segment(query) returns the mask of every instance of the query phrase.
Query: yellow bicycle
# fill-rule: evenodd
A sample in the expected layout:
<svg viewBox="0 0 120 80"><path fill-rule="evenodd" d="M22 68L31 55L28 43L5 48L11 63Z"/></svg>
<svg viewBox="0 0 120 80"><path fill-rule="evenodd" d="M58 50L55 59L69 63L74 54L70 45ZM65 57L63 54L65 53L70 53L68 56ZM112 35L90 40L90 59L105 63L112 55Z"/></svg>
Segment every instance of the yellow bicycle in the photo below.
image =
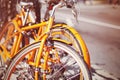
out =
<svg viewBox="0 0 120 80"><path fill-rule="evenodd" d="M55 9L56 9L61 6L63 6L64 1L61 1L59 4L55 5L52 11L53 14L50 16L48 21L46 21L36 24L30 24L23 26L21 25L23 24L21 18L18 16L14 19L8 24L7 25L1 33L0 37L1 41L0 50L1 55L4 60L5 64L6 62L12 59L12 61L9 66L6 73L5 80L12 79L12 77L17 76L16 79L25 79L38 80L42 78L43 79L65 79L69 78L74 79L78 77L79 80L81 79L90 80L91 78L88 68L87 68L90 64L89 55L86 47L83 40L82 39L78 32L73 28L65 24L53 24L54 22L54 17L53 17ZM26 45L30 44L29 41L31 39L35 40L35 43L32 44L24 48L23 48ZM23 69L16 66L23 65L20 63L23 63L24 66L24 61L27 66L25 67L23 66ZM24 6L27 6L27 9L30 9L32 5L26 3ZM68 75L70 69L76 73L74 74L71 73L69 74ZM72 64L70 64L72 59L70 58L73 58L73 64L71 65ZM72 65L74 65L75 71L74 69L72 70ZM67 70L66 69L68 68L68 64L71 68ZM25 25L27 21L26 20L30 20L26 18L25 22ZM18 75L14 75L17 71L18 73ZM25 71L24 73L24 69L28 70L27 72ZM7 33L5 34L3 33L7 31ZM65 38L61 38L62 35ZM22 69L23 72L22 73L20 69ZM30 71L30 75L29 73L29 69L31 69ZM58 72L54 74L55 73L58 69ZM22 48L24 49L21 50L19 49ZM63 59L66 58L66 61ZM88 63L88 66L85 64ZM14 57L16 58L13 59L13 56ZM77 65L78 68L76 68L76 66ZM85 59L86 63L84 62ZM61 74L58 76L56 75ZM38 31L35 30L38 29ZM62 69L59 68L62 67ZM25 75L24 76L24 77L21 76ZM40 77L37 76L41 75L40 76ZM51 66L54 65L53 67ZM20 74L19 72L20 70Z"/></svg>

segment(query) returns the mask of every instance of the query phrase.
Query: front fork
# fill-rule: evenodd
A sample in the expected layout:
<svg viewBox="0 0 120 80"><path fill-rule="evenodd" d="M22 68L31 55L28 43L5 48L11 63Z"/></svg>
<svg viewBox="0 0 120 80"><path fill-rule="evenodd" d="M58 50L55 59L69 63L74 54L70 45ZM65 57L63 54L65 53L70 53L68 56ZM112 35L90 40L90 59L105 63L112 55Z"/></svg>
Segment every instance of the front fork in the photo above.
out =
<svg viewBox="0 0 120 80"><path fill-rule="evenodd" d="M44 71L43 76L42 75L43 80L46 80L46 70L48 70L48 63L47 65L49 53L53 45L52 39L53 38L48 36L50 35L46 35L43 37L43 41L42 39L39 50L35 61L35 68L36 66L35 73L35 80L39 80L38 76L39 78L39 69L40 65L41 67ZM41 58L45 59L44 60L44 63L41 63ZM43 53L43 48L45 52L45 54L43 54ZM42 57L43 56L45 57Z"/></svg>
<svg viewBox="0 0 120 80"><path fill-rule="evenodd" d="M39 69L39 65L41 65L40 58L41 60L42 54L42 53L46 39L47 39L48 35L45 35L42 40L40 46L37 56L35 61L35 65L36 69L35 70L35 80L39 80L38 77Z"/></svg>
<svg viewBox="0 0 120 80"><path fill-rule="evenodd" d="M35 72L35 80L39 80L38 75L39 69L39 65L41 65L40 59L41 61L41 59L44 46L48 38L49 38L50 32L51 26L52 28L54 18L52 17L50 17L49 20L47 28L45 32L47 33L43 34L43 35L40 40L41 40L41 42L39 50L35 61L35 69L36 67ZM47 79L44 77L46 77L44 73L43 78L45 80ZM47 59L47 56L46 55L50 54L48 53L44 55L46 56ZM45 68L46 64L45 66L44 64L44 70Z"/></svg>

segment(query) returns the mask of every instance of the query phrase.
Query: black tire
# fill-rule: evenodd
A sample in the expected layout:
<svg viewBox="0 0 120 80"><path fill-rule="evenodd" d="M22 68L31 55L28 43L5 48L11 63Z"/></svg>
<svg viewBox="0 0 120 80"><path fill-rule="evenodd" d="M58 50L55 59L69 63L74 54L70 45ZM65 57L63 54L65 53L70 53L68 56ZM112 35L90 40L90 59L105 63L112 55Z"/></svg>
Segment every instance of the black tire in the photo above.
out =
<svg viewBox="0 0 120 80"><path fill-rule="evenodd" d="M86 64L81 56L78 56L76 51L68 45L65 44L57 41L53 41L53 45L51 46L55 47L50 51L54 50L57 51L58 54L60 58L60 63L54 63L49 61L47 64L48 64L51 70L52 71L48 72L46 70L46 79L49 80L57 80L61 79L64 80L68 79L72 80L92 80L91 77L89 70L86 65ZM37 43L34 43L26 47L20 51L12 61L8 68L6 72L6 74L4 78L4 80L12 80L13 77L14 79L15 80L20 80L18 79L23 80L34 80L34 73L35 67L28 64L27 58L26 55L28 55L30 51L36 50L37 53L37 48L38 50L40 46L40 42L35 42ZM39 70L39 79L43 78L40 76L43 75L43 70L41 67ZM53 53L49 53L50 58L55 58L52 56L55 56L56 52L55 54ZM41 61L42 64L42 60L44 64L44 59L39 61ZM81 75L82 77L82 79L78 79L80 78ZM43 56L45 56L44 54ZM82 76L81 74L82 72ZM84 76L84 79L83 78Z"/></svg>

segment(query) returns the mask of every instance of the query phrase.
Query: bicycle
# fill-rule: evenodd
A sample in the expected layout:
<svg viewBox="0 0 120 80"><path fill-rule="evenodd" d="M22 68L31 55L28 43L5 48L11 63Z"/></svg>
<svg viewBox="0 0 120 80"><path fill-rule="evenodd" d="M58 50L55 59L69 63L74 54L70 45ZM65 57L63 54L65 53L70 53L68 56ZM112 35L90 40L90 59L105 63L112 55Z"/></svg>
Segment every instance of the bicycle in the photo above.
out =
<svg viewBox="0 0 120 80"><path fill-rule="evenodd" d="M50 30L54 30L55 34L53 35L60 34L65 35L66 37L66 34L69 40L70 38L68 37L72 37L73 40L70 41L75 41L77 44L79 52L83 51L82 52L85 60L89 67L90 65L89 54L85 44L82 38L77 31L73 28L65 24L57 24L52 27L53 29ZM16 27L17 31L22 32L22 29L19 29L19 25L21 28L21 24L23 26L27 23L25 23L27 18L22 20L21 22L21 18L18 16L14 19L15 20L8 23L9 24L13 24L13 28L16 24L18 26ZM4 33L8 32L6 30L4 31L4 28L3 30L2 28L1 35L0 37L2 37L4 32L6 32ZM23 14L24 10L23 12L22 10L23 15L25 15L25 17L28 16L28 11L26 15L25 14L24 12ZM35 20L33 18L31 22L33 22L34 24ZM40 36L41 31L39 33ZM31 4L30 2L29 6ZM3 27L5 28L7 26ZM40 28L39 31L40 30L41 30ZM9 34L8 36L10 36ZM16 53L15 51L14 53ZM12 30L11 31L12 33Z"/></svg>
<svg viewBox="0 0 120 80"><path fill-rule="evenodd" d="M6 72L5 80L9 80L16 79L21 80L25 79L36 80L40 80L40 79L44 80L48 79L47 80L51 79L49 80L55 79L53 80L64 79L62 80L66 79L75 80L73 79L80 80L92 80L90 74L90 73L82 57L78 55L78 54L74 49L67 45L62 43L63 42L57 41L53 41L52 39L52 45L46 48L45 47L47 46L44 46L43 54L35 53L36 54L34 58L36 60L32 60L28 58L28 55L32 52L38 52L41 44L44 44L41 42L40 41L30 45L21 50L18 54L13 60L8 68L8 70ZM38 61L39 63L40 64L34 63ZM38 56L39 57L40 57L40 60L38 60ZM40 54L41 56L39 56Z"/></svg>
<svg viewBox="0 0 120 80"><path fill-rule="evenodd" d="M15 27L19 32L16 32L14 36L19 33L21 33L19 34L19 39L17 40L17 43L18 43L17 46L16 46L17 48L15 48L17 50L14 52L15 54L12 55L12 57L15 56L17 53L19 48L19 46L18 45L20 45L20 42L23 42L21 41L22 35L24 35L22 32L22 31L27 31L31 29L34 29L35 28L35 29L38 28L39 26L46 26L47 25L47 22L43 22L41 24L35 24L30 26L25 26L25 27L20 28L18 26L16 27L16 21L14 19L13 22L15 24ZM49 32L49 29L52 29L50 28L52 25L51 24L48 24L49 25L47 30L47 32L49 32L49 33L47 33L47 36L46 33L44 33L43 34L39 36L39 39L38 36L36 38L35 40L40 40L43 39L43 44L45 40L43 39L44 35L46 35L45 37L48 37L49 33L51 33L51 32ZM63 42L68 44L72 44L62 40L64 40L58 39L58 38L56 39L57 41ZM71 30L68 27L63 27L63 29L65 30L65 29L68 29L70 31L74 30L74 29L72 29ZM50 22L48 22L48 23L51 23L51 20L53 20L53 18L52 17L49 19ZM40 31L37 32L41 32L41 28L43 28L41 27L41 28L39 28ZM57 5L57 7L60 6L61 4ZM35 35L34 35L34 38L35 38ZM54 33L52 33L53 35ZM34 33L34 31L33 32ZM3 51L1 50L1 51ZM54 11L54 10L53 10ZM62 24L63 25L63 24ZM65 25L65 24L64 24ZM67 26L67 25L66 25ZM46 27L45 27L46 28ZM60 28L59 28L60 29ZM64 29L65 28L65 29ZM14 30L14 29L13 29ZM50 30L51 31L51 30ZM11 31L12 32L12 31ZM41 34L41 33L40 33ZM57 33L58 34L58 33ZM38 35L38 34L37 34ZM18 36L18 35L17 35ZM13 37L13 36L12 36ZM51 36L52 37L52 36ZM50 38L51 39L51 38ZM49 41L49 40L48 40ZM13 48L14 49L14 48ZM10 57L11 57L11 56Z"/></svg>

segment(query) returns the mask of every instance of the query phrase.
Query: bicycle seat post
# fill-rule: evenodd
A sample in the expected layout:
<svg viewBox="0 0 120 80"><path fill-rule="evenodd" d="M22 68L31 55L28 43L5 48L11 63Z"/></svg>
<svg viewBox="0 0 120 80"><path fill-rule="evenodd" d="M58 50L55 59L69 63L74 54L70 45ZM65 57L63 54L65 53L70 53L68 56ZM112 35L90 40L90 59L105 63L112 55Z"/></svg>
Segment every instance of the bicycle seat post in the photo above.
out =
<svg viewBox="0 0 120 80"><path fill-rule="evenodd" d="M23 20L23 27L25 25L30 11L33 6L33 3L31 2L20 2L20 7L21 5L24 10L25 8L26 13Z"/></svg>

